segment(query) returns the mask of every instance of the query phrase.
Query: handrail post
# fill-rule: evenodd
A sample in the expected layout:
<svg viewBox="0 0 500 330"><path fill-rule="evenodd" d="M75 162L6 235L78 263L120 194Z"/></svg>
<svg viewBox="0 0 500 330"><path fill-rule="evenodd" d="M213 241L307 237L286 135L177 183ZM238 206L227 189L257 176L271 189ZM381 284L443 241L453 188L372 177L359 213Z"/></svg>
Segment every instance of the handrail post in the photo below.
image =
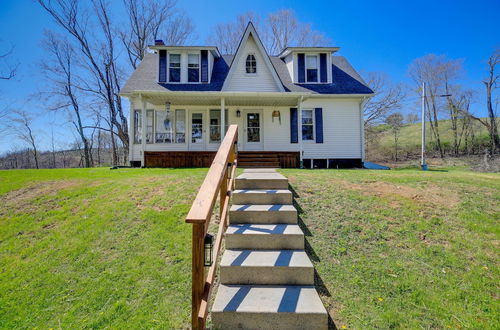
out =
<svg viewBox="0 0 500 330"><path fill-rule="evenodd" d="M204 247L203 245L205 233L205 223L193 223L192 228L192 321L193 329L203 329L204 326L198 321L198 313L203 294L205 278L204 273Z"/></svg>

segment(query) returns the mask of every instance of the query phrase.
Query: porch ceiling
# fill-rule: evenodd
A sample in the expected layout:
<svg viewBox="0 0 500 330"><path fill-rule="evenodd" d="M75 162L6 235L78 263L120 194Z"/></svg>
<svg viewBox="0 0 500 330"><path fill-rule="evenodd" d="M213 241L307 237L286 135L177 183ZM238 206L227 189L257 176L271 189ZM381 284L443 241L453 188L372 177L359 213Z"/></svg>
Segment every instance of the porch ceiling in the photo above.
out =
<svg viewBox="0 0 500 330"><path fill-rule="evenodd" d="M298 102L298 98L296 95L284 96L269 95L269 96L260 94L256 95L240 95L236 96L232 95L228 96L214 95L183 95L161 94L142 94L143 98L148 102L157 105L163 105L167 102L169 102L173 105L206 105L221 106L221 98L224 97L225 101L225 106L296 106Z"/></svg>

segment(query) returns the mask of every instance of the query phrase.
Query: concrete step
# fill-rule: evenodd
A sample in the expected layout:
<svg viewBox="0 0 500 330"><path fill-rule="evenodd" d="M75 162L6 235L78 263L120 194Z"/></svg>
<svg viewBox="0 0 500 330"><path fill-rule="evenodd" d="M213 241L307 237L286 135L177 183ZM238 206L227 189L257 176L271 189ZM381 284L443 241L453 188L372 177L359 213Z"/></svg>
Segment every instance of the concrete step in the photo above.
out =
<svg viewBox="0 0 500 330"><path fill-rule="evenodd" d="M244 172L236 178L235 183L235 189L288 189L288 179L279 173L275 172Z"/></svg>
<svg viewBox="0 0 500 330"><path fill-rule="evenodd" d="M225 239L225 245L227 249L304 249L304 234L298 225L282 224L273 224L269 225L259 224L232 224L227 227Z"/></svg>
<svg viewBox="0 0 500 330"><path fill-rule="evenodd" d="M245 189L243 190L235 190L232 195L232 202L235 204L292 204L293 202L293 198L292 194L289 190L281 189Z"/></svg>
<svg viewBox="0 0 500 330"><path fill-rule="evenodd" d="M304 250L231 250L227 249L224 253L220 265L220 282L223 284L251 284L274 285L314 285L314 268L309 258Z"/></svg>
<svg viewBox="0 0 500 330"><path fill-rule="evenodd" d="M244 204L236 204L231 206L229 214L230 224L240 223L263 224L297 224L297 211L293 205L271 204L260 205Z"/></svg>
<svg viewBox="0 0 500 330"><path fill-rule="evenodd" d="M269 286L247 285L220 285L215 300L212 310L212 321L215 329L328 329L328 316L316 290L313 286Z"/></svg>

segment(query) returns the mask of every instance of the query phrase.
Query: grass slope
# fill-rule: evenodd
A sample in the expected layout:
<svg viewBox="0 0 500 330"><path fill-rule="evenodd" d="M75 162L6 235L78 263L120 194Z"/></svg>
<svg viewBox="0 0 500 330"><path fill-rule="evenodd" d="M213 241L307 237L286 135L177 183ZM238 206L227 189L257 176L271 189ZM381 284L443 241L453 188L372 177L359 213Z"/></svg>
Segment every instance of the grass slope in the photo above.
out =
<svg viewBox="0 0 500 330"><path fill-rule="evenodd" d="M68 170L0 171L0 328L184 328L189 326L190 304L190 226L184 223L184 218L207 169L123 169L112 171L108 169L72 169ZM498 296L499 267L498 259L500 187L500 175L453 170L447 172L331 170L284 170L297 194L296 200L307 241L307 249L317 269L317 284L323 299L338 328L441 328L446 327L493 328L500 323Z"/></svg>

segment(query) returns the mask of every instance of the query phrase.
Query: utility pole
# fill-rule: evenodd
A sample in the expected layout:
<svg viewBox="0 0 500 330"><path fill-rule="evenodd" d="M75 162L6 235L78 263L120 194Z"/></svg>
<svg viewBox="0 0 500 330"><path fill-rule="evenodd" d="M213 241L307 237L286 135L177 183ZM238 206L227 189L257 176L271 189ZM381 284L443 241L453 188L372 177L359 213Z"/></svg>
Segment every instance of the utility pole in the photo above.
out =
<svg viewBox="0 0 500 330"><path fill-rule="evenodd" d="M421 157L421 170L427 171L426 170L428 169L425 158L425 147L426 139L425 108L426 89L426 85L424 81L422 84L422 106L421 104L422 110L421 118L422 124L422 136Z"/></svg>

